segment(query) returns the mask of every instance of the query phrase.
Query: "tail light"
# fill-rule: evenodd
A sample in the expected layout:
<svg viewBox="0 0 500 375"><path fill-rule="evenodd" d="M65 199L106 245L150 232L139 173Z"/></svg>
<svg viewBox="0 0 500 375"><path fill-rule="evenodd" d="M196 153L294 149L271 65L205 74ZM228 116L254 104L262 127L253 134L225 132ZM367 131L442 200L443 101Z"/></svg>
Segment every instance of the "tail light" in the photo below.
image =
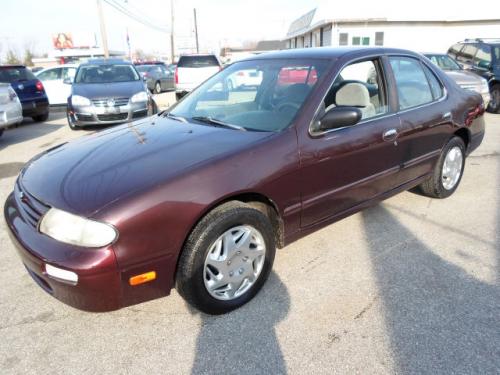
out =
<svg viewBox="0 0 500 375"><path fill-rule="evenodd" d="M43 83L42 85L41 81L38 80L36 83L36 87L37 91L42 91L44 90Z"/></svg>
<svg viewBox="0 0 500 375"><path fill-rule="evenodd" d="M178 68L176 67L174 76L175 80L175 84L178 84Z"/></svg>

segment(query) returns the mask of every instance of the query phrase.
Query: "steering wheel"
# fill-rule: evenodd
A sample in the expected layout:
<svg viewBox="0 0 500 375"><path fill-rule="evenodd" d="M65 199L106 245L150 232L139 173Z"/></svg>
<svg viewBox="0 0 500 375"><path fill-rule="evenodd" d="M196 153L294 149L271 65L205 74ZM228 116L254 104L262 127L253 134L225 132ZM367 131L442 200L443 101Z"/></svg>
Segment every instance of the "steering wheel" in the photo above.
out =
<svg viewBox="0 0 500 375"><path fill-rule="evenodd" d="M290 107L294 110L297 111L300 107L300 105L294 102L288 101L290 102L284 102L277 105L276 104L275 110L278 112L284 112L284 109L288 107Z"/></svg>

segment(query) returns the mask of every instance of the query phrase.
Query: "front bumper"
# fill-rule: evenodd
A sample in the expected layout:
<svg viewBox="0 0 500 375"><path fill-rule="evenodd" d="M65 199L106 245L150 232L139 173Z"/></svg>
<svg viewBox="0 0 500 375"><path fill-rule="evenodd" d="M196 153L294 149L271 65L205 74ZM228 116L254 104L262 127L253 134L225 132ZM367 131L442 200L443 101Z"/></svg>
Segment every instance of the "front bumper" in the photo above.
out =
<svg viewBox="0 0 500 375"><path fill-rule="evenodd" d="M68 106L68 114L75 125L82 127L88 125L99 125L114 124L127 122L142 118L152 114L151 107L148 102L142 102L140 103L129 103L125 105L113 107L95 106L96 105L84 106Z"/></svg>
<svg viewBox="0 0 500 375"><path fill-rule="evenodd" d="M57 299L77 309L94 312L110 311L168 295L173 285L175 261L168 257L157 258L137 264L129 264L124 268L119 267L113 245L97 249L75 246L59 242L39 232L37 228L40 218L50 208L22 189L18 180L13 193L7 198L4 209L4 214L10 237L26 269L35 282L44 290ZM76 273L79 280L75 283L53 278L46 273L46 264ZM128 280L133 276L150 271L156 271L158 276L154 281L132 287Z"/></svg>

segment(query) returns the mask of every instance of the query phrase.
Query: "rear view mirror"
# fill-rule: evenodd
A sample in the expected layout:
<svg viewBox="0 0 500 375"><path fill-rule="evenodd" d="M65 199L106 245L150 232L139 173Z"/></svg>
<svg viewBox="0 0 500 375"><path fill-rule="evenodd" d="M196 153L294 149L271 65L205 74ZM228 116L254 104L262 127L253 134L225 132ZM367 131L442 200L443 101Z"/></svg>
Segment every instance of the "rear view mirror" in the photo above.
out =
<svg viewBox="0 0 500 375"><path fill-rule="evenodd" d="M327 112L320 120L318 130L323 131L345 127L351 126L356 124L360 121L362 117L362 113L360 109L355 107L334 107Z"/></svg>
<svg viewBox="0 0 500 375"><path fill-rule="evenodd" d="M63 83L65 84L69 84L70 86L73 82L73 79L71 77L67 77L65 79L64 77Z"/></svg>

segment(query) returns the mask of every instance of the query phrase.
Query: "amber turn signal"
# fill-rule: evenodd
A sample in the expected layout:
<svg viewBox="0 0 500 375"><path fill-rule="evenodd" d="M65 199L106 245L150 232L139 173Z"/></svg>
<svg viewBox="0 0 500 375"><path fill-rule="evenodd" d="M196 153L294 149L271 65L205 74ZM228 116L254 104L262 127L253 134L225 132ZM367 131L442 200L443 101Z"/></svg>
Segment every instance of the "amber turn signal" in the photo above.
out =
<svg viewBox="0 0 500 375"><path fill-rule="evenodd" d="M146 273L145 273L131 277L129 280L130 285L133 286L139 285L153 280L156 279L156 273L155 271L151 271Z"/></svg>

